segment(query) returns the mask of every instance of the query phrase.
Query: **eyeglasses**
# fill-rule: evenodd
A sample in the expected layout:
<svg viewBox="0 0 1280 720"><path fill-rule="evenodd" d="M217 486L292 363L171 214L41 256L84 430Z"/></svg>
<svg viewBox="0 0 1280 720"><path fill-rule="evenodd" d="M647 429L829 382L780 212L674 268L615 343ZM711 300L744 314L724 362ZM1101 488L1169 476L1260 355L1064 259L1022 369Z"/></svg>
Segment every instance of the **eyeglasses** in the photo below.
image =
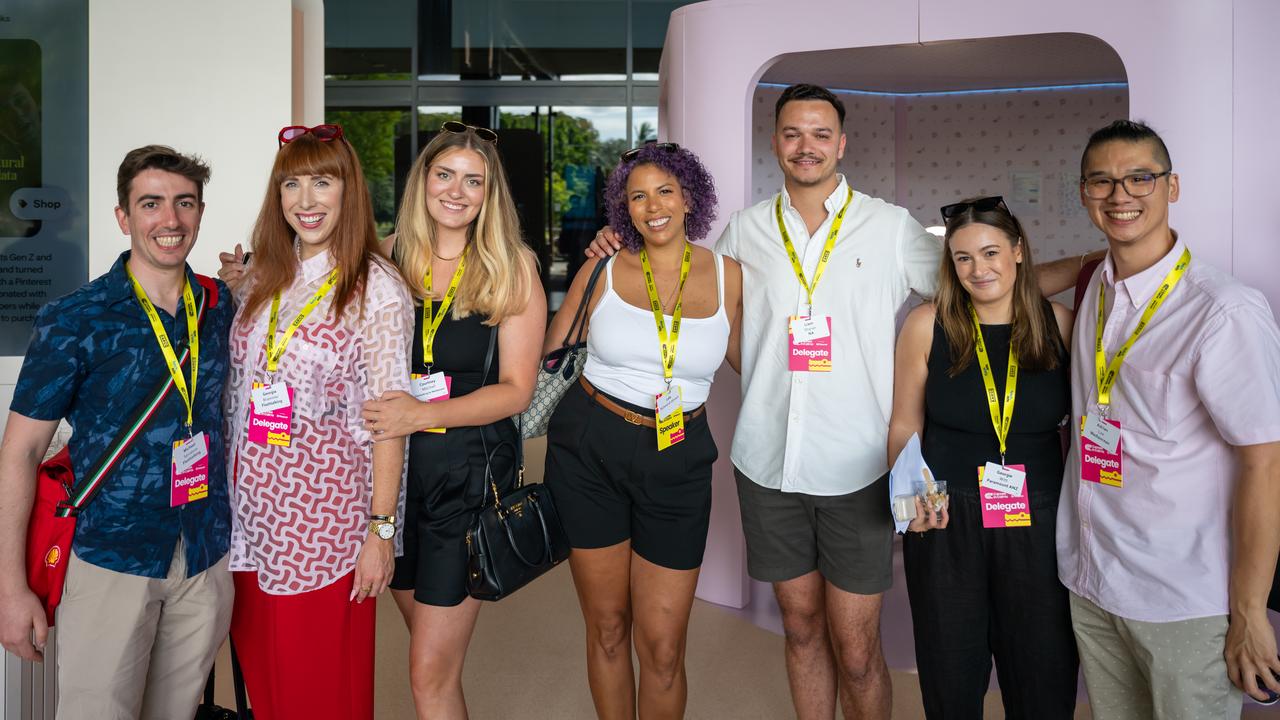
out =
<svg viewBox="0 0 1280 720"><path fill-rule="evenodd" d="M278 148L306 134L311 134L322 142L329 142L343 137L343 131L341 126L333 124L323 124L312 127L300 126L287 126L281 129L278 135Z"/></svg>
<svg viewBox="0 0 1280 720"><path fill-rule="evenodd" d="M942 206L940 212L944 221L948 221L971 208L976 211L981 212L990 211L998 208L1003 209L1006 213L1010 212L1002 196L991 196Z"/></svg>
<svg viewBox="0 0 1280 720"><path fill-rule="evenodd" d="M441 131L460 134L465 133L469 130L473 132L480 139L496 146L498 140L498 136L496 132L488 128L469 125L458 121L445 121L441 126Z"/></svg>
<svg viewBox="0 0 1280 720"><path fill-rule="evenodd" d="M626 151L620 154L620 161L626 163L634 161L646 147L652 147L658 150L669 153L674 153L681 149L677 143L671 142L663 142L661 143L651 143L635 148Z"/></svg>
<svg viewBox="0 0 1280 720"><path fill-rule="evenodd" d="M1114 187L1117 182L1121 183L1126 193L1133 198L1146 197L1154 192L1157 180L1162 177L1171 175L1171 169L1158 173L1139 173L1127 175L1121 178L1114 178L1103 176L1094 176L1080 179L1086 196L1092 199L1104 199L1110 197L1114 191Z"/></svg>

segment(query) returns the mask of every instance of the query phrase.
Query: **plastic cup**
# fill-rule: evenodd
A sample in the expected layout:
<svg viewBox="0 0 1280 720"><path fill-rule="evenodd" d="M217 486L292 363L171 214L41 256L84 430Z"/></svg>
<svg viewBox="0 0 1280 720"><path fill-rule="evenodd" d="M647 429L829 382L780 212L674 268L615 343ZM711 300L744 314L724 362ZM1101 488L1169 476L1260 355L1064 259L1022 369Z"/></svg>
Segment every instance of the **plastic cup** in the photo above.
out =
<svg viewBox="0 0 1280 720"><path fill-rule="evenodd" d="M926 510L931 510L936 513L940 513L946 507L948 495L946 481L935 480L931 482L922 479L914 482L913 487L917 496L922 500Z"/></svg>

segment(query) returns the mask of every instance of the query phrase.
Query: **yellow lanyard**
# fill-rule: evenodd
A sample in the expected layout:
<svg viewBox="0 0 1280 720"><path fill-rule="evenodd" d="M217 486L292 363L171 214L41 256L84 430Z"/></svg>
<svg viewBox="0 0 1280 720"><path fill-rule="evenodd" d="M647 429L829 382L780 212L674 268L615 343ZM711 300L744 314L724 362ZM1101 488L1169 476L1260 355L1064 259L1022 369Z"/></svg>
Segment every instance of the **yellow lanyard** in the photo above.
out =
<svg viewBox="0 0 1280 720"><path fill-rule="evenodd" d="M193 422L193 401L197 384L199 349L198 326L198 311L189 280L184 279L183 295L191 360L191 382L189 391L178 359L156 309L143 288L131 271L126 266L126 271L133 287L134 293L148 318L174 383L187 409L186 425L189 435Z"/></svg>
<svg viewBox="0 0 1280 720"><path fill-rule="evenodd" d="M330 273L326 281L309 299L300 312L288 326L278 343L275 340L278 324L281 294L277 293L273 299L266 338L267 364L268 371L274 373L292 335L327 294L331 291L338 281L339 270L335 267Z"/></svg>
<svg viewBox="0 0 1280 720"><path fill-rule="evenodd" d="M678 287L672 315L672 324L669 337L665 322L663 310L658 294L652 270L646 251L642 248L640 255L644 277L652 311L654 315L659 339L661 344L664 379L669 390L672 379L682 313L682 292L691 267L692 246L686 241L683 255Z"/></svg>
<svg viewBox="0 0 1280 720"><path fill-rule="evenodd" d="M431 265L429 263L423 281L426 292L426 296L423 301L422 343L424 363L429 373L433 362L433 348L434 338L457 292L465 267L465 255L460 259L449 286L442 300L439 311L433 317L431 307L431 296L433 292Z"/></svg>
<svg viewBox="0 0 1280 720"><path fill-rule="evenodd" d="M974 330L975 348L988 403L991 419L998 439L1002 466L1004 465L1008 434L1010 429L1016 395L1016 388L1019 369L1017 356L1011 340L1010 345L1002 412L999 396L995 386L992 367L985 345L978 316L971 303L969 307Z"/></svg>
<svg viewBox="0 0 1280 720"><path fill-rule="evenodd" d="M1130 338L1120 347L1108 366L1103 341L1103 336L1106 317L1105 308L1105 283L1099 282L1098 312L1095 339L1095 366L1098 388L1098 402L1100 406L1108 406L1110 402L1110 392L1118 377L1118 373L1125 357L1184 274L1191 260L1189 249L1185 248L1178 261L1165 277L1161 285L1149 302Z"/></svg>
<svg viewBox="0 0 1280 720"><path fill-rule="evenodd" d="M780 193L775 203L775 215L785 248L797 278L806 292L807 302L807 314L811 314L814 293L831 255L846 212L853 197L853 190L849 187L846 201L836 215L827 236L821 257L816 267L812 284L806 279L801 261L795 249L785 225L782 207L782 196Z"/></svg>

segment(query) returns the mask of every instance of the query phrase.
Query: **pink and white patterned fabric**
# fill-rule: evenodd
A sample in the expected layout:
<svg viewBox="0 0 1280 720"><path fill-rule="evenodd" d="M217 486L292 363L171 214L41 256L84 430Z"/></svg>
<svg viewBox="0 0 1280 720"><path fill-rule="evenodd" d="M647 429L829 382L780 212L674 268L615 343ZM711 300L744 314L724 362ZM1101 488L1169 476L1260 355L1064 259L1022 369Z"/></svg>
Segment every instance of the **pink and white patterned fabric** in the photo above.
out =
<svg viewBox="0 0 1280 720"><path fill-rule="evenodd" d="M270 308L265 306L247 325L238 311L231 338L231 368L224 396L233 514L230 560L231 571L256 571L260 588L269 594L290 595L316 590L332 584L352 570L367 534L372 490L372 438L359 416L363 404L389 390L409 391L409 346L414 323L411 295L392 266L376 260L370 265L362 309L358 298L349 304L340 319L331 315L333 292L326 296L294 334L273 378L266 371L265 340ZM266 446L249 442L247 433L252 383L285 381L294 392L291 446ZM302 262L294 282L282 296L278 323L282 331L332 271L334 261L326 251ZM397 517L403 518L404 484L402 471ZM402 537L398 531L394 541L396 556L402 554Z"/></svg>

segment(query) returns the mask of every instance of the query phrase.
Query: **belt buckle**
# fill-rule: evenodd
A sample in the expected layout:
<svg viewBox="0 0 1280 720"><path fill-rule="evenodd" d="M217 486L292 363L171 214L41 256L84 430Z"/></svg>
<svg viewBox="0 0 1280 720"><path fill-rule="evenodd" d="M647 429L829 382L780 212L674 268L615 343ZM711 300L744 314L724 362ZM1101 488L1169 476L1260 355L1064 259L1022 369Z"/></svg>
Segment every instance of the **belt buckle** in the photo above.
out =
<svg viewBox="0 0 1280 720"><path fill-rule="evenodd" d="M625 410L623 417L626 422L636 425L643 425L643 418L640 414L630 410Z"/></svg>

